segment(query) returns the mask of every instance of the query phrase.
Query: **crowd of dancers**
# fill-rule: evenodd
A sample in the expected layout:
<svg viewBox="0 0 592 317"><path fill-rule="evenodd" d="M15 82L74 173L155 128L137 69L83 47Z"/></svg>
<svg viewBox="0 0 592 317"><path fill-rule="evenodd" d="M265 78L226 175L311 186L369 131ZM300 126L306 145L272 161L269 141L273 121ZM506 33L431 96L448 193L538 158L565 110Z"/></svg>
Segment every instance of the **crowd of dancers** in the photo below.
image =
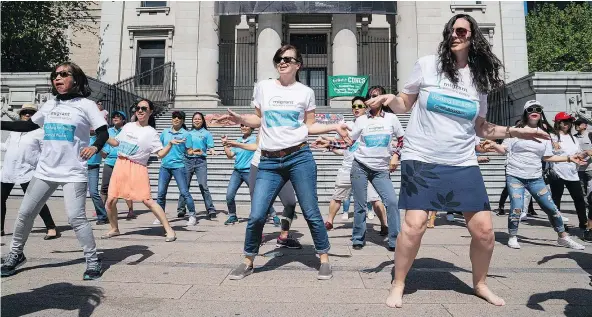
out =
<svg viewBox="0 0 592 317"><path fill-rule="evenodd" d="M491 210L476 152L499 152L507 155L506 179L511 208L508 217L509 247L521 248L516 238L527 191L546 214L558 236L557 245L574 249L585 248L566 232L559 206L564 184L574 198L584 240L592 241L592 211L587 216L577 168L584 167L583 176L590 178L586 168L592 155L590 147L583 149L571 132L574 118L564 113L557 114L553 128L544 117L544 102L530 101L525 104L522 118L515 127L498 126L486 121L488 91L501 85L502 65L472 17L459 13L445 25L438 54L419 58L401 93L397 95L387 94L382 87L372 87L368 95L353 98L351 104L354 121L323 125L315 120L315 98L313 90L297 80L304 60L296 47L286 44L276 51L272 61L279 75L277 79L261 80L255 85L252 102L256 113L241 115L229 110L226 117L240 123L241 136L235 140L221 136L225 156L235 161L226 196L228 211L225 226L238 222L235 199L238 188L244 183L250 188L251 204L244 244L244 259L229 275L230 279L242 279L252 273L262 240L264 224L271 218L282 229L277 241L278 247L301 248L301 244L289 235L297 201L308 225L320 263L317 279L326 280L333 277L329 256L330 243L327 231L333 229L333 221L342 204L354 198L352 245L354 250L364 249L366 238L366 221L368 210L374 210L381 223L380 234L386 236L388 250L395 252L394 280L386 304L391 307L401 307L406 277L418 252L422 237L435 212L462 213L471 236L470 253L475 294L494 305L505 305L504 301L487 287L486 278L494 246ZM134 219L133 201L143 202L165 229L165 242L175 242L176 236L164 212L168 185L174 176L180 193L176 216L184 217L188 211L188 226L197 225L195 202L189 191L192 178L196 176L209 219L217 216L207 184L207 155L215 155L213 136L208 130L202 113L193 114L191 130L185 126L186 113L173 111L171 126L160 133L155 129L153 116L154 104L149 100L140 100L133 106L134 120L128 123L126 114L117 111L108 115L89 98L90 92L86 76L76 64L68 62L58 65L51 74L53 98L38 110L32 105L24 106L12 122L3 122L1 129L11 131L2 173L2 231L3 235L7 198L15 184L20 184L25 193L15 223L9 252L2 261L2 276L12 276L25 261L24 248L37 214L41 214L47 229L46 240L59 237L46 202L58 187L63 188L65 210L86 257L85 281L100 278L102 270L92 229L85 212L86 192L90 192L97 214L97 225L109 225L110 229L100 238L107 239L119 236L117 201L124 198L128 206L127 218ZM317 168L311 148L323 148L343 156L343 164L338 170L328 218L324 221L319 208L317 193ZM161 160L157 201L152 200L147 164L154 153ZM391 172L401 166L401 192L398 196L391 182ZM278 195L284 207L281 219L276 215L273 204ZM396 115L411 112L407 129L403 128ZM103 182L99 190L99 167L103 159ZM309 135L321 135L309 145ZM406 210L402 221L399 210ZM490 141L505 139L501 144ZM545 170L542 162L550 164Z"/></svg>

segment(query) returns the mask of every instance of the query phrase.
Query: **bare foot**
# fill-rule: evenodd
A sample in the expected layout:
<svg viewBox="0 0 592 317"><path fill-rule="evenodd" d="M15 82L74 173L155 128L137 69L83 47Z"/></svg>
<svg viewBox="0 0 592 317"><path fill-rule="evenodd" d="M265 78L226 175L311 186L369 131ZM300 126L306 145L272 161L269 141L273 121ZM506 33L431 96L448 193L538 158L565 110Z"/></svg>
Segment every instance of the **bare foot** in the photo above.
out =
<svg viewBox="0 0 592 317"><path fill-rule="evenodd" d="M50 236L56 236L57 234L57 233L56 229L48 229L47 231L47 235Z"/></svg>
<svg viewBox="0 0 592 317"><path fill-rule="evenodd" d="M481 285L479 286L475 286L474 289L476 295L484 299L490 303L496 306L504 306L505 304L505 300L496 295L489 289L487 285Z"/></svg>
<svg viewBox="0 0 592 317"><path fill-rule="evenodd" d="M392 289L391 287L390 293L386 300L386 304L388 307L395 308L401 308L402 306L402 297L404 289L404 284L400 285L397 285L393 284Z"/></svg>
<svg viewBox="0 0 592 317"><path fill-rule="evenodd" d="M120 235L120 234L119 230L111 230L101 236L101 239L109 239Z"/></svg>

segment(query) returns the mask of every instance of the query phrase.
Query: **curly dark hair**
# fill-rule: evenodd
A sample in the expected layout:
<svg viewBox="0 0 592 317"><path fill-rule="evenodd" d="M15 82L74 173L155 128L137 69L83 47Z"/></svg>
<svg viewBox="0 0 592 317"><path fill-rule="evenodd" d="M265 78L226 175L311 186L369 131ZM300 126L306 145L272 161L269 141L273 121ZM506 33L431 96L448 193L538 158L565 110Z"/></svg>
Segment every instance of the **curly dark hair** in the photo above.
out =
<svg viewBox="0 0 592 317"><path fill-rule="evenodd" d="M468 59L468 63L471 73L473 84L480 93L487 93L490 89L495 89L503 85L503 80L500 76L500 69L503 69L503 64L495 55L492 51L489 43L483 35L474 18L466 14L457 14L448 21L442 33L443 39L438 48L439 64L439 72L444 73L449 80L454 84L458 84L459 78L459 74L456 68L456 60L451 48L453 40L453 26L457 19L465 19L470 23L471 27L470 45Z"/></svg>

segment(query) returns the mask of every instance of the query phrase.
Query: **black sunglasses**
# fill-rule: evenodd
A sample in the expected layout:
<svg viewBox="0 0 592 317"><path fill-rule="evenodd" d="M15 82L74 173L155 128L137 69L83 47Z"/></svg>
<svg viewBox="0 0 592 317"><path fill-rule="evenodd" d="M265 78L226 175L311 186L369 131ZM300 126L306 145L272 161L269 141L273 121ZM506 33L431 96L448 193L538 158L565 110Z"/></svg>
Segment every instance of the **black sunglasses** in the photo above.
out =
<svg viewBox="0 0 592 317"><path fill-rule="evenodd" d="M172 115L173 120L174 119L177 118L183 120L185 119L183 116L175 114L176 115Z"/></svg>
<svg viewBox="0 0 592 317"><path fill-rule="evenodd" d="M275 64L280 64L283 60L283 62L288 64L293 63L299 63L301 62L297 59L293 57L275 57L273 61L274 61Z"/></svg>
<svg viewBox="0 0 592 317"><path fill-rule="evenodd" d="M465 37L468 33L470 31L465 28L459 27L454 29L453 30L453 35L455 32L457 36L460 37Z"/></svg>
<svg viewBox="0 0 592 317"><path fill-rule="evenodd" d="M531 113L535 112L536 113L542 113L542 108L537 106L531 106L526 109L526 112L530 114Z"/></svg>
<svg viewBox="0 0 592 317"><path fill-rule="evenodd" d="M22 116L27 115L32 116L37 112L34 110L23 110L18 113Z"/></svg>
<svg viewBox="0 0 592 317"><path fill-rule="evenodd" d="M134 110L134 112L137 112L141 110L141 111L146 112L148 111L149 107L144 106L142 107L136 107Z"/></svg>
<svg viewBox="0 0 592 317"><path fill-rule="evenodd" d="M53 72L51 75L51 80L55 80L56 79L58 75L63 78L64 78L68 77L72 75L72 73L67 71L62 71L60 72Z"/></svg>

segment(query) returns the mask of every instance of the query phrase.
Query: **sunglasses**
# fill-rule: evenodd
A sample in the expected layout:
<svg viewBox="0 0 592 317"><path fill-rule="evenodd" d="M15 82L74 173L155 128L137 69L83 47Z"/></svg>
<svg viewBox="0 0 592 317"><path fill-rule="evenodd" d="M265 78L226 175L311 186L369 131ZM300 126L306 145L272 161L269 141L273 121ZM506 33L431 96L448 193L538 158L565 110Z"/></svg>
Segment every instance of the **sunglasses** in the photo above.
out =
<svg viewBox="0 0 592 317"><path fill-rule="evenodd" d="M37 112L33 110L24 110L20 112L20 115L23 116L27 115L32 116Z"/></svg>
<svg viewBox="0 0 592 317"><path fill-rule="evenodd" d="M279 64L282 62L286 63L287 64L293 63L297 63L301 62L297 59L293 57L277 57L273 60L275 64Z"/></svg>
<svg viewBox="0 0 592 317"><path fill-rule="evenodd" d="M72 73L67 71L62 71L60 72L53 72L50 77L51 77L51 80L55 80L57 77L58 76L64 78L68 77L72 75Z"/></svg>
<svg viewBox="0 0 592 317"><path fill-rule="evenodd" d="M470 31L465 28L459 27L454 29L453 30L453 35L455 32L457 36L460 37L465 37Z"/></svg>
<svg viewBox="0 0 592 317"><path fill-rule="evenodd" d="M175 119L179 119L184 120L185 118L179 115L173 115L172 118Z"/></svg>
<svg viewBox="0 0 592 317"><path fill-rule="evenodd" d="M134 111L137 112L141 110L141 111L146 112L148 111L149 107L144 106L142 107L136 107Z"/></svg>
<svg viewBox="0 0 592 317"><path fill-rule="evenodd" d="M364 105L357 104L353 104L352 107L352 109L366 109L367 107L364 103Z"/></svg>
<svg viewBox="0 0 592 317"><path fill-rule="evenodd" d="M542 113L542 108L537 106L531 106L533 107L528 107L526 110L527 114L528 112L529 114L534 112L535 113Z"/></svg>

